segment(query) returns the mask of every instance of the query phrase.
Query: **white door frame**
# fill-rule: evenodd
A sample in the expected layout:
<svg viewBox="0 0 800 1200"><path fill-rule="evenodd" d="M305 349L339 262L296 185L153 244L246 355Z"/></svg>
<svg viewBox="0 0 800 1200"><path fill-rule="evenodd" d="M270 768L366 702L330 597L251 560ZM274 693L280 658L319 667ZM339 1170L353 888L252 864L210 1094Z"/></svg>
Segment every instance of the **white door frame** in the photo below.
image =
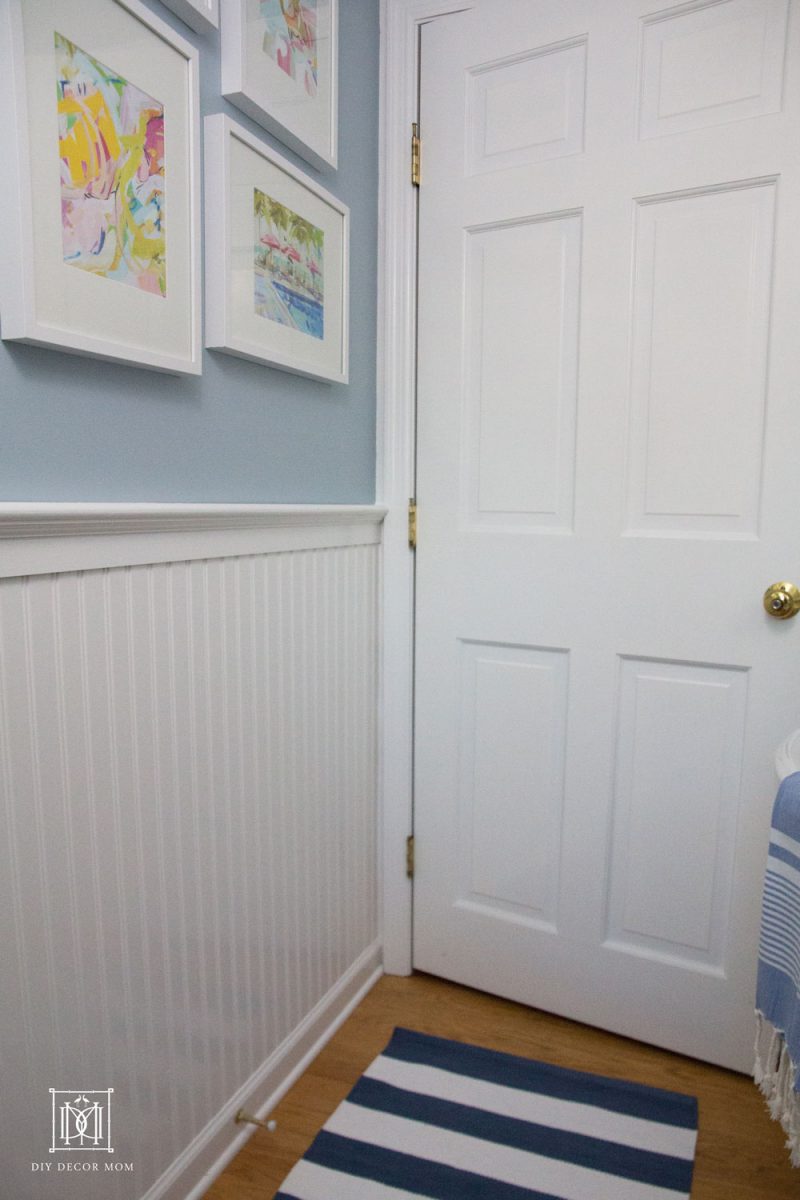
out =
<svg viewBox="0 0 800 1200"><path fill-rule="evenodd" d="M414 485L416 277L417 196L410 182L410 124L418 118L418 26L436 17L474 7L474 0L381 0L380 110L377 382L378 386L376 500L388 508L384 528L379 771L381 899L385 971L402 976L411 973L412 892L405 865L405 840L412 831L413 691L413 557L407 543L407 507Z"/></svg>

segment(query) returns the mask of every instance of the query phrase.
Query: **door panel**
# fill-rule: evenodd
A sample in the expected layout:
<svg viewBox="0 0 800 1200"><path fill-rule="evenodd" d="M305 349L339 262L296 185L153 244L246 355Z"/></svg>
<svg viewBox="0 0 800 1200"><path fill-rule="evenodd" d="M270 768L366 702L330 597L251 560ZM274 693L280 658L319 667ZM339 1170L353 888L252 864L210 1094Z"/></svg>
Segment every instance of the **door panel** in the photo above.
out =
<svg viewBox="0 0 800 1200"><path fill-rule="evenodd" d="M687 970L699 962L718 972L723 966L731 887L742 746L745 733L747 671L699 664L623 658L620 664L617 721L616 770L613 804L613 839L609 878L609 907L607 943L632 954L643 949L680 961Z"/></svg>
<svg viewBox="0 0 800 1200"><path fill-rule="evenodd" d="M465 525L505 525L570 530L573 510L581 228L580 217L572 214L467 231L465 292L468 306L468 328L465 382L468 394L470 441L466 465L469 512L465 516Z"/></svg>
<svg viewBox="0 0 800 1200"><path fill-rule="evenodd" d="M799 721L800 622L772 622L759 605L767 583L800 574L797 544L800 350L798 288L800 185L800 52L797 4L779 0L654 5L643 0L510 0L484 3L423 27L421 74L423 178L420 194L417 623L415 774L415 964L428 971L729 1066L749 1069L760 891L774 781L773 749Z"/></svg>
<svg viewBox="0 0 800 1200"><path fill-rule="evenodd" d="M635 222L631 420L628 518L630 531L755 535L758 528L770 311L776 179L756 182L637 201Z"/></svg>
<svg viewBox="0 0 800 1200"><path fill-rule="evenodd" d="M495 172L500 169L557 158L583 151L586 56L586 38L580 38L557 45L532 49L523 55L479 65L471 72L467 87L467 123L470 130L465 173Z"/></svg>
<svg viewBox="0 0 800 1200"><path fill-rule="evenodd" d="M780 111L788 0L728 0L723 4L702 3L645 17L642 22L642 79L640 113L640 136L644 139Z"/></svg>
<svg viewBox="0 0 800 1200"><path fill-rule="evenodd" d="M513 913L544 928L555 929L561 812L563 803L568 657L564 652L528 647L466 642L462 643L461 714L459 758L463 767L460 816L463 902L498 915ZM496 798L499 789L504 799L504 821L497 821ZM529 803L533 793L541 799L535 807Z"/></svg>

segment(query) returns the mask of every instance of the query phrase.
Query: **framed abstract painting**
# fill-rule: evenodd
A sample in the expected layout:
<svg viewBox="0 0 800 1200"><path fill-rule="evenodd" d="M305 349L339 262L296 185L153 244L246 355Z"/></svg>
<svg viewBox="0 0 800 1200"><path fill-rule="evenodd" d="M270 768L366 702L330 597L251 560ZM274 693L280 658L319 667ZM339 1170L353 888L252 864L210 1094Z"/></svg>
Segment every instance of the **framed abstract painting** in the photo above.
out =
<svg viewBox="0 0 800 1200"><path fill-rule="evenodd" d="M337 167L337 106L338 0L221 0L221 72L223 96L313 165Z"/></svg>
<svg viewBox="0 0 800 1200"><path fill-rule="evenodd" d="M219 0L162 0L162 2L190 27L200 34L204 34L219 27Z"/></svg>
<svg viewBox="0 0 800 1200"><path fill-rule="evenodd" d="M200 374L201 356L198 58L194 48L136 0L0 0L0 88L4 88L5 118L0 129L4 184L0 191L0 334L4 338L178 374Z"/></svg>
<svg viewBox="0 0 800 1200"><path fill-rule="evenodd" d="M349 208L242 127L222 114L205 118L206 346L316 379L345 383L348 379L348 274Z"/></svg>

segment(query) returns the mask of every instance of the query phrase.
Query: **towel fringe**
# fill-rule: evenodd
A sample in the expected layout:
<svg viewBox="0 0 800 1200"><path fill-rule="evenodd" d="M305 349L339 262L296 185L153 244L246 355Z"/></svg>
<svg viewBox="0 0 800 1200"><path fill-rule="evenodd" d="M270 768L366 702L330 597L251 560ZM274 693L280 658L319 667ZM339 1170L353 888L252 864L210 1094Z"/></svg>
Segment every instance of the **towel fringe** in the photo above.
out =
<svg viewBox="0 0 800 1200"><path fill-rule="evenodd" d="M792 1062L783 1035L761 1012L756 1012L757 1026L754 1053L755 1060L754 1079L765 1098L771 1116L779 1122L787 1136L786 1147L790 1152L792 1165L800 1168L800 1094L797 1090L798 1080L798 1067Z"/></svg>

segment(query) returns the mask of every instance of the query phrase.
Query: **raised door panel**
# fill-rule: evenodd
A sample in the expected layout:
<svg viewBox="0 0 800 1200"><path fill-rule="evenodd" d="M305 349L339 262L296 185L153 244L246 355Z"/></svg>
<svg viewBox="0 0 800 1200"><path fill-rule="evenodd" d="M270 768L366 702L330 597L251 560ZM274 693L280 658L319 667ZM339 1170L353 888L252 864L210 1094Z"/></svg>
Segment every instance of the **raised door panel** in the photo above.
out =
<svg viewBox="0 0 800 1200"><path fill-rule="evenodd" d="M741 755L745 726L748 672L739 668L623 657L620 672L613 847L609 885L608 944L622 951L674 961L687 969L723 973L740 785Z"/></svg>
<svg viewBox="0 0 800 1200"><path fill-rule="evenodd" d="M477 174L530 164L577 153L583 149L586 58L586 39L576 39L566 43L541 47L511 58L480 65L469 72L468 109L467 174Z"/></svg>
<svg viewBox="0 0 800 1200"><path fill-rule="evenodd" d="M628 530L638 533L754 537L758 531L767 377L776 181L769 180L651 198L636 203L636 258L633 309L633 355L631 377L631 426L628 489Z"/></svg>
<svg viewBox="0 0 800 1200"><path fill-rule="evenodd" d="M581 214L567 212L468 230L466 245L466 321L465 376L467 404L467 451L464 469L467 526L501 525L560 531L571 529L573 510L581 235Z"/></svg>
<svg viewBox="0 0 800 1200"><path fill-rule="evenodd" d="M640 134L644 139L777 112L781 106L787 22L788 0L710 0L650 16L642 22L642 69Z"/></svg>
<svg viewBox="0 0 800 1200"><path fill-rule="evenodd" d="M460 893L456 906L476 908L503 920L523 920L554 932L557 919L556 900L558 892L568 684L568 655L564 650L461 641L461 705L459 751L459 798Z"/></svg>

